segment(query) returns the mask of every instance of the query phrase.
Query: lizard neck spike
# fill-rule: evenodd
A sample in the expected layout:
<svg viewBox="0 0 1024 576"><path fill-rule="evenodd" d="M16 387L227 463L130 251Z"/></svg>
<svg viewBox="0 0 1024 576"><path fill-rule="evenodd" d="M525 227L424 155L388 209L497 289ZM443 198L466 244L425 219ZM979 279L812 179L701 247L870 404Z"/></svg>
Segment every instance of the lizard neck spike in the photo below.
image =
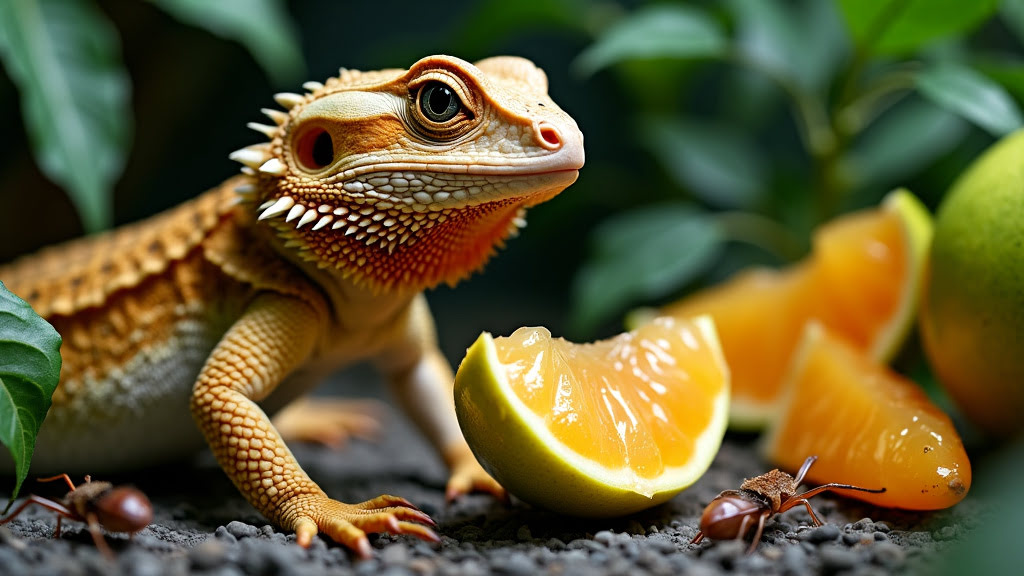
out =
<svg viewBox="0 0 1024 576"><path fill-rule="evenodd" d="M289 110L305 102L305 96L299 94L287 92L283 92L274 95L274 100L283 107Z"/></svg>
<svg viewBox="0 0 1024 576"><path fill-rule="evenodd" d="M279 126L283 125L289 118L288 114L278 110L274 109L267 108L263 108L261 111Z"/></svg>

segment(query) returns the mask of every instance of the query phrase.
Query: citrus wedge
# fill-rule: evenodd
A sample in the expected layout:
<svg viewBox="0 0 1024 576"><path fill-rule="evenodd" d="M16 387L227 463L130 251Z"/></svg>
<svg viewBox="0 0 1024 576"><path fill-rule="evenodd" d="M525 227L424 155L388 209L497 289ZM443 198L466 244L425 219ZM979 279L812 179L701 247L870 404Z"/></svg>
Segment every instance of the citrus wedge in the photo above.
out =
<svg viewBox="0 0 1024 576"><path fill-rule="evenodd" d="M843 492L847 496L863 500L879 506L917 510L932 510L950 507L964 498L971 484L971 467L961 440L949 417L932 403L919 387L867 356L859 348L832 334L818 322L808 323L789 369L778 416L769 427L763 440L764 456L784 469L796 470L808 455L818 455L818 460L808 474L808 482L815 483L839 482L869 488L886 487L885 493Z"/></svg>
<svg viewBox="0 0 1024 576"><path fill-rule="evenodd" d="M659 313L682 318L709 313L714 319L732 375L732 398L729 426L739 429L760 429L767 423L779 396L783 374L806 322L814 317L864 351L874 360L886 362L899 350L913 322L921 290L925 259L931 236L931 217L921 203L906 189L891 192L878 207L844 215L826 224L814 233L812 254L804 260L782 270L757 269L745 271L727 281L664 307Z"/></svg>
<svg viewBox="0 0 1024 576"><path fill-rule="evenodd" d="M706 471L718 450L726 427L729 397L729 376L710 317L687 320L662 318L611 339L580 345L552 337L546 328L520 328L510 336L495 338L484 332L468 350L455 378L455 404L460 426L472 450L485 469L512 494L529 503L561 513L586 517L608 517L631 513L662 503L693 483Z"/></svg>

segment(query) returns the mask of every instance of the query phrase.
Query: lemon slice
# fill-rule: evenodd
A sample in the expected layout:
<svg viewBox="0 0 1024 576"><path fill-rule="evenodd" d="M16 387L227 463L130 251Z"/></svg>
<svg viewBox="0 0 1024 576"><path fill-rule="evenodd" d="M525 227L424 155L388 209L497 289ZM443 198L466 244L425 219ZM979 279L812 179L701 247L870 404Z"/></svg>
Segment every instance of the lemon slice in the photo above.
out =
<svg viewBox="0 0 1024 576"><path fill-rule="evenodd" d="M602 517L628 514L662 503L695 482L707 469L718 450L726 427L731 383L712 320L706 316L690 320L662 318L614 338L587 344L577 344L553 337L546 328L521 328L510 336L495 338L484 332L468 350L455 378L455 403L460 425L472 450L485 469L513 495L536 506L573 516Z"/></svg>

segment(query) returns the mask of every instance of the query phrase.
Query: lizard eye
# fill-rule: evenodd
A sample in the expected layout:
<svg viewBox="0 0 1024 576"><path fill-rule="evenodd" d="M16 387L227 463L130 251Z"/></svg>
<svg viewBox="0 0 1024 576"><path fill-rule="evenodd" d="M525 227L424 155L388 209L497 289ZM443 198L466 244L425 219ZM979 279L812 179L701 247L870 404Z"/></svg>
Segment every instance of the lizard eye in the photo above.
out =
<svg viewBox="0 0 1024 576"><path fill-rule="evenodd" d="M461 102L453 90L443 83L438 81L433 81L428 83L419 91L418 104L423 115L432 122L443 123L449 121L457 115L461 108Z"/></svg>
<svg viewBox="0 0 1024 576"><path fill-rule="evenodd" d="M320 170L332 164L335 158L334 143L330 133L321 128L314 128L299 137L297 143L297 159L304 168L315 171Z"/></svg>

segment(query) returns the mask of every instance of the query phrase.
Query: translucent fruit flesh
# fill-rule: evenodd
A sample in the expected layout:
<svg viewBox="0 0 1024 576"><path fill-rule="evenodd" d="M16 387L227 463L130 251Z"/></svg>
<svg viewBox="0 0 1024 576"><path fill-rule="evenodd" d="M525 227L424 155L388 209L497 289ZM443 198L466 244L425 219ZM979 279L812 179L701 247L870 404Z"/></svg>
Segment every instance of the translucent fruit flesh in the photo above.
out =
<svg viewBox="0 0 1024 576"><path fill-rule="evenodd" d="M807 327L787 377L786 390L777 419L768 429L764 444L766 457L784 469L796 470L808 455L818 455L818 460L808 474L808 483L838 482L869 488L886 487L885 493L842 492L847 496L864 500L880 506L918 510L942 509L954 505L966 495L971 483L971 467L962 443L949 417L933 404L918 386L869 358L855 346L830 333L819 324L812 322Z"/></svg>
<svg viewBox="0 0 1024 576"><path fill-rule="evenodd" d="M807 320L816 319L866 352L875 360L888 361L900 347L912 322L920 289L923 263L930 232L930 219L925 208L907 191L892 192L878 208L845 215L821 227L814 236L812 256L783 270L758 269L745 272L722 284L697 293L663 309L660 313L680 317L709 313L716 321L723 348L733 376L733 399L729 425L739 428L760 428L767 422L781 391L783 374Z"/></svg>
<svg viewBox="0 0 1024 576"><path fill-rule="evenodd" d="M507 338L493 338L485 334L469 349L456 377L456 408L465 437L484 467L514 495L533 504L569 514L585 516L611 516L633 512L660 503L691 484L709 467L724 434L729 394L729 378L712 322L707 317L692 322L665 318L605 341L579 345L552 336L545 328L521 328Z"/></svg>

